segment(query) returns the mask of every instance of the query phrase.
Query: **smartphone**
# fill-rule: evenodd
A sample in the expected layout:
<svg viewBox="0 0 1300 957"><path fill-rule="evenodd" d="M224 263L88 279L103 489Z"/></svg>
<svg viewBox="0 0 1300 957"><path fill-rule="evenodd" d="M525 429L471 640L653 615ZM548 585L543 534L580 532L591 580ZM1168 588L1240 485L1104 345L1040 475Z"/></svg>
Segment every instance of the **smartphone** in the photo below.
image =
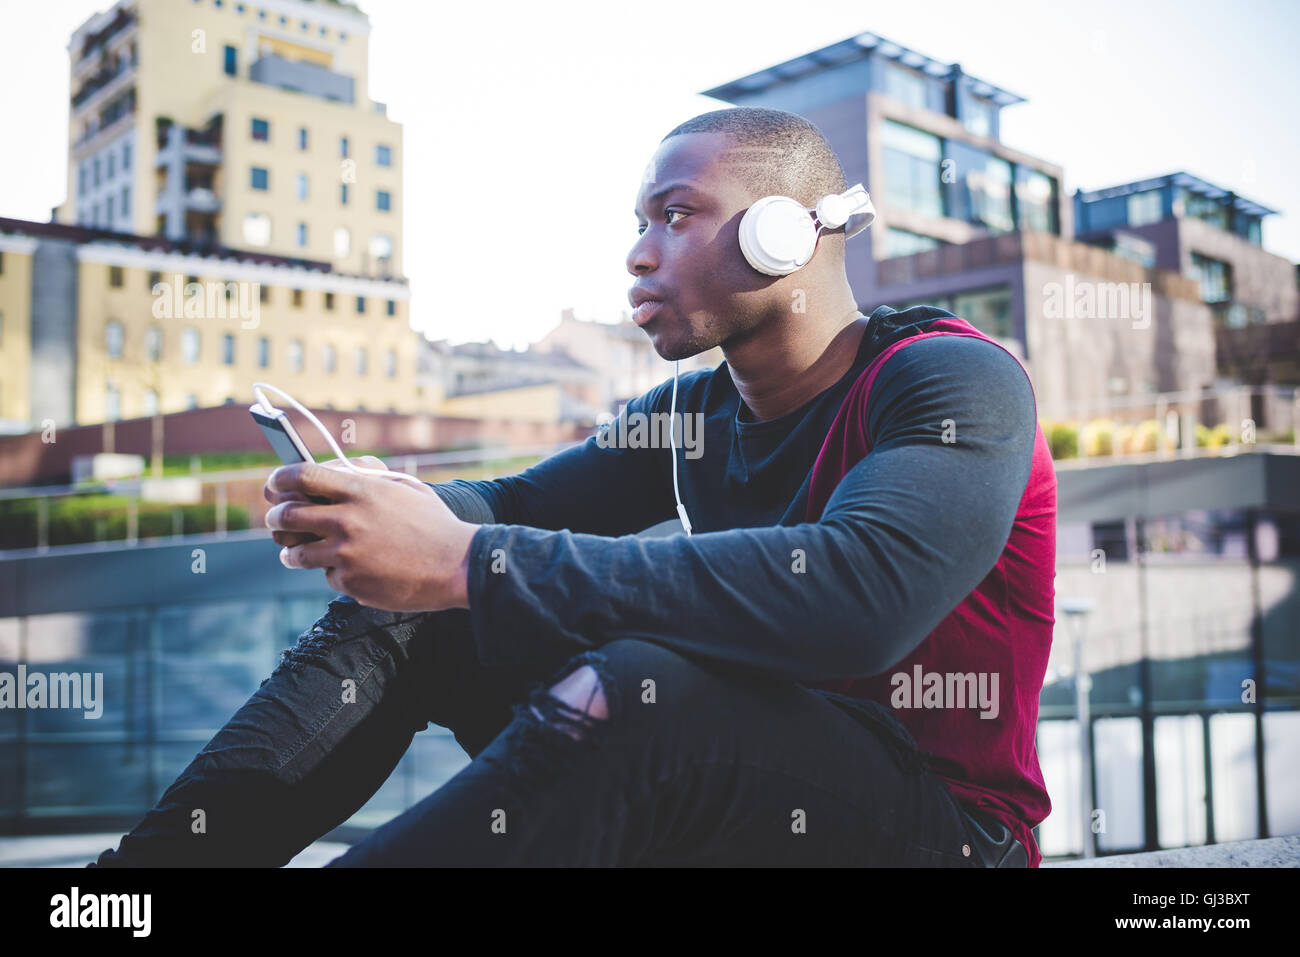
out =
<svg viewBox="0 0 1300 957"><path fill-rule="evenodd" d="M283 463L287 465L305 462L315 462L314 458L286 415L278 409L270 413L259 402L255 402L249 409L250 413ZM309 496L310 501L321 504L328 504L330 500L316 496Z"/></svg>

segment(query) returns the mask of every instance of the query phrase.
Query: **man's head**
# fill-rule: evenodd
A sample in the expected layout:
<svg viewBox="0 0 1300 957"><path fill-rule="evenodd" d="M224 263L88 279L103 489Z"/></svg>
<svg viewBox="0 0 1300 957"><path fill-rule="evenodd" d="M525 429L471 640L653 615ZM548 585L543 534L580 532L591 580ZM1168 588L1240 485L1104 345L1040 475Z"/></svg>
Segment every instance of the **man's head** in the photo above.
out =
<svg viewBox="0 0 1300 957"><path fill-rule="evenodd" d="M747 334L763 323L791 318L793 300L815 305L819 292L838 295L846 288L843 229L822 231L812 261L790 276L774 278L755 271L741 253L738 237L739 220L753 203L767 195L785 195L811 208L826 194L843 192L848 184L835 154L815 126L795 113L743 106L706 113L681 124L665 136L643 176L635 206L640 237L626 259L629 271L636 279L630 298L648 295L664 302L644 324L660 355L667 359L684 358Z"/></svg>

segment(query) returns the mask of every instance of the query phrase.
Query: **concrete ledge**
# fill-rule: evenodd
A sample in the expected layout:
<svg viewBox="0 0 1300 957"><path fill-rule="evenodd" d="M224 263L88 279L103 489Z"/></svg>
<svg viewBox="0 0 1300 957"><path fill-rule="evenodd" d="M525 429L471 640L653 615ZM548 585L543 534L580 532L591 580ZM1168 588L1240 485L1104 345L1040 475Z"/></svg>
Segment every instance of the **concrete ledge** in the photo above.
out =
<svg viewBox="0 0 1300 957"><path fill-rule="evenodd" d="M1178 868L1225 867L1300 867L1300 834L1284 837L1164 850L1152 852L1106 856L1096 858L1042 863L1043 867Z"/></svg>

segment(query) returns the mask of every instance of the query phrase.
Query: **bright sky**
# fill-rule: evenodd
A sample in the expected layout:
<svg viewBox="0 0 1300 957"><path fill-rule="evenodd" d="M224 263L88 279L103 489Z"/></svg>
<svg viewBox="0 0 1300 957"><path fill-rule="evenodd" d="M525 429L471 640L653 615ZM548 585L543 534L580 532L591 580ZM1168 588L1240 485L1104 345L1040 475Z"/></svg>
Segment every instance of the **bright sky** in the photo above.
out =
<svg viewBox="0 0 1300 957"><path fill-rule="evenodd" d="M1282 212L1264 221L1264 247L1300 260L1300 183L1291 168L1300 152L1295 92L1300 89L1300 3L1295 0L1091 0L1080 2L929 0L917 3L748 0L744 4L673 0L627 6L608 2L433 3L426 0L361 0L371 20L371 92L405 128L405 263L413 291L412 321L431 336L521 347L547 333L567 305L584 318L617 320L631 282L624 259L637 234L632 202L646 163L664 133L692 115L725 106L695 93L865 30L884 36L1029 99L1003 112L1003 141L1065 167L1067 191L1096 188L1184 169ZM111 5L105 0L0 0L0 125L4 142L0 181L0 215L44 221L65 195L68 36L86 17Z"/></svg>

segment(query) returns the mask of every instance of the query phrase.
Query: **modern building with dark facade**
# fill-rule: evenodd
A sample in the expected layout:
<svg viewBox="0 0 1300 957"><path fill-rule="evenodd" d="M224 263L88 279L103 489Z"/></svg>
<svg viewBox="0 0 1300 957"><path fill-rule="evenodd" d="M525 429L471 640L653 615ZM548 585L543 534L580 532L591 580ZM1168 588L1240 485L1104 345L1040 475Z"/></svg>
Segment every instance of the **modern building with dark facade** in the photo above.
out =
<svg viewBox="0 0 1300 957"><path fill-rule="evenodd" d="M879 215L874 225L848 245L848 274L862 308L930 303L950 309L1014 351L1030 368L1043 418L1080 419L1135 407L1157 393L1192 393L1224 383L1217 360L1216 328L1249 317L1252 308L1271 318L1295 313L1295 281L1284 274L1287 262L1260 249L1258 219L1273 211L1235 196L1225 211L1219 194L1232 195L1181 173L1151 184L1161 192L1161 218L1138 228L1106 231L1097 218L1107 214L1103 192L1069 199L1061 166L1011 148L1001 140L1001 110L1025 99L961 70L871 33L863 33L703 92L729 103L790 110L811 119L828 138L850 181L867 184ZM1230 263L1237 296L1227 307L1206 300L1204 258Z"/></svg>

